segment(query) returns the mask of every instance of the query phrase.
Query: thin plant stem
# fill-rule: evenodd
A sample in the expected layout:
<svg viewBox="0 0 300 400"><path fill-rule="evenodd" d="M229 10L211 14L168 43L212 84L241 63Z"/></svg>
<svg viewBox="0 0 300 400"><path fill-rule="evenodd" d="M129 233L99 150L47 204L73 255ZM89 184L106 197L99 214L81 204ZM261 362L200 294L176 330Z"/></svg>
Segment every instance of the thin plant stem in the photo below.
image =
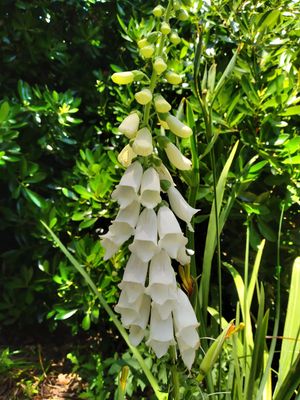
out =
<svg viewBox="0 0 300 400"><path fill-rule="evenodd" d="M245 324L249 323L251 322L246 320L248 314L247 311L248 306L247 295L248 291L249 271L249 261L250 239L250 225L249 216L248 214L247 219L245 224L246 226L246 240L245 249L244 270L244 298L243 311L244 309L243 315ZM245 370L246 372L247 370L247 356L248 350L247 345L248 347L247 338L247 332L245 329L244 334L244 341L243 352L245 364ZM246 373L246 377L248 376L247 372Z"/></svg>
<svg viewBox="0 0 300 400"><path fill-rule="evenodd" d="M179 375L177 369L177 363L176 350L175 346L171 346L170 351L172 362L171 370L173 386L172 391L172 399L175 400L180 400L180 388Z"/></svg>
<svg viewBox="0 0 300 400"><path fill-rule="evenodd" d="M168 400L168 394L161 392L157 381L146 364L141 354L137 348L131 345L128 335L125 329L122 325L113 311L97 288L95 284L89 275L85 270L79 263L72 255L45 222L41 221L42 224L50 234L58 246L78 272L81 274L84 279L98 299L101 305L105 310L120 333L129 348L141 367L154 391L156 395L159 400Z"/></svg>

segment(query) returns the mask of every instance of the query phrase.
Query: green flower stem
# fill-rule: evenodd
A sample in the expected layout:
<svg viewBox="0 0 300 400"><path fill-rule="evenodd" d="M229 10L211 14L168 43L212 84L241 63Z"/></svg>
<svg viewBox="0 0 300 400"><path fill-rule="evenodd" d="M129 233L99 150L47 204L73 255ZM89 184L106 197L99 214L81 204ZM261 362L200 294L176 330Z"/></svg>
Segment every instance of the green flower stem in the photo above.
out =
<svg viewBox="0 0 300 400"><path fill-rule="evenodd" d="M145 106L144 110L144 114L143 121L145 125L149 125L149 119L152 102L152 101ZM157 78L158 76L155 70L153 68L152 72L149 88L153 95L154 90L156 86ZM165 42L166 35L162 34L160 38L159 45L157 53L157 57L158 57L162 56L163 50L163 49ZM164 22L168 22L169 20L172 9L172 0L169 0L165 15Z"/></svg>
<svg viewBox="0 0 300 400"><path fill-rule="evenodd" d="M93 292L97 297L101 305L105 310L118 330L128 346L134 356L140 365L148 380L153 389L158 400L168 400L168 394L160 391L157 381L146 364L141 354L137 348L131 345L128 335L125 329L120 322L115 314L102 295L98 290L96 286L89 275L86 271L72 255L48 226L45 222L41 221L42 225L45 227L52 237L54 241L69 260L75 268L82 276L90 287Z"/></svg>

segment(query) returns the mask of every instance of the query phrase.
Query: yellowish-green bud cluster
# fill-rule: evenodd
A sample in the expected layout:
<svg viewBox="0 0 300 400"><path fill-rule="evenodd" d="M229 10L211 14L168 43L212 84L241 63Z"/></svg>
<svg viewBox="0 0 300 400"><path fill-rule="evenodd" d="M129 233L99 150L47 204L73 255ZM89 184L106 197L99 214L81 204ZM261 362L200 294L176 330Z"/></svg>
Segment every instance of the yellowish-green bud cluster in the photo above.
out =
<svg viewBox="0 0 300 400"><path fill-rule="evenodd" d="M150 45L149 44L149 43L146 38L142 38L144 39L141 39L137 42L138 46L140 49L145 47L146 46Z"/></svg>

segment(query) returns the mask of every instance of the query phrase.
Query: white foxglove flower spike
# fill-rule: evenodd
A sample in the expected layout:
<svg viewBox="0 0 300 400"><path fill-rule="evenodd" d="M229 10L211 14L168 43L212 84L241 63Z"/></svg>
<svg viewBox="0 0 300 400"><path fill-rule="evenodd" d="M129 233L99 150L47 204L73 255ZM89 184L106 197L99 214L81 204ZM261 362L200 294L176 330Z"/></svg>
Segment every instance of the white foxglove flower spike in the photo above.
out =
<svg viewBox="0 0 300 400"><path fill-rule="evenodd" d="M126 292L127 299L130 303L135 302L140 295L144 294L145 290L145 283L147 275L148 269L148 263L144 262L137 257L133 254L131 254L127 263L121 283L117 286Z"/></svg>
<svg viewBox="0 0 300 400"><path fill-rule="evenodd" d="M152 154L153 152L152 137L151 133L148 128L143 128L138 131L135 139L132 145L133 150L137 155L144 156L148 156Z"/></svg>
<svg viewBox="0 0 300 400"><path fill-rule="evenodd" d="M173 143L169 142L164 149L169 160L171 164L175 166L177 169L182 170L190 170L192 167L192 162L180 152L180 151Z"/></svg>
<svg viewBox="0 0 300 400"><path fill-rule="evenodd" d="M166 206L163 206L159 208L157 216L158 218L158 231L160 240L159 241L159 246L167 251L168 254L171 258L176 259L179 249L183 247L187 244L188 240L183 234L181 230L180 226L173 212Z"/></svg>
<svg viewBox="0 0 300 400"><path fill-rule="evenodd" d="M140 201L143 206L149 208L153 208L157 206L161 202L160 189L160 181L159 176L156 170L152 166L144 172L142 179L141 186L141 192Z"/></svg>
<svg viewBox="0 0 300 400"><path fill-rule="evenodd" d="M139 190L143 173L143 169L141 165L138 161L133 162L125 172L115 190L113 191L111 196L113 200L117 200L121 208L125 208L134 201L138 201L138 196L137 194Z"/></svg>
<svg viewBox="0 0 300 400"><path fill-rule="evenodd" d="M134 138L135 137L139 127L140 119L137 113L132 113L127 116L123 121L118 128L119 131L123 134L130 139Z"/></svg>
<svg viewBox="0 0 300 400"><path fill-rule="evenodd" d="M173 323L171 313L167 319L161 319L161 318L156 305L152 303L150 323L150 333L149 340L145 343L153 349L157 357L160 358L167 353L169 346L175 344L173 329Z"/></svg>
<svg viewBox="0 0 300 400"><path fill-rule="evenodd" d="M190 231L194 231L193 230L191 223L190 224L192 218L194 214L195 214L200 210L194 208L189 205L178 190L173 186L172 186L167 190L170 205L173 211L176 215L179 218L186 222Z"/></svg>
<svg viewBox="0 0 300 400"><path fill-rule="evenodd" d="M150 263L149 272L149 284L146 289L146 293L151 296L152 300L162 306L166 301L175 300L177 297L177 286L175 274L174 270L171 264L171 260L166 251L162 249L160 252L153 257Z"/></svg>
<svg viewBox="0 0 300 400"><path fill-rule="evenodd" d="M126 168L130 166L132 162L133 159L137 156L130 145L128 143L121 151L118 155L117 159L122 166Z"/></svg>
<svg viewBox="0 0 300 400"><path fill-rule="evenodd" d="M129 246L129 250L133 253L143 261L148 263L152 258L159 250L157 243L157 218L155 213L153 209L145 208L140 215L137 225L133 243Z"/></svg>

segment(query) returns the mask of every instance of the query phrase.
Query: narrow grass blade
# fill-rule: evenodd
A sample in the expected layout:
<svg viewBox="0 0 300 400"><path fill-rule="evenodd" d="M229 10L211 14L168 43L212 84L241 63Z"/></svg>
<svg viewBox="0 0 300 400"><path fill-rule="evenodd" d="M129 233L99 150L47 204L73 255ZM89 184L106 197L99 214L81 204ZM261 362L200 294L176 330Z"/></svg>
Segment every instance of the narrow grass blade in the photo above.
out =
<svg viewBox="0 0 300 400"><path fill-rule="evenodd" d="M275 391L275 394L278 398L278 392L290 370L291 366L300 353L300 342L299 338L300 328L299 307L300 279L300 257L297 257L294 262L290 287L289 297L286 318L284 328L283 339L281 349L279 364L278 380ZM290 340L292 338L295 340Z"/></svg>
<svg viewBox="0 0 300 400"><path fill-rule="evenodd" d="M224 197L225 187L229 171L238 147L239 142L237 141L232 149L230 154L224 166L217 185L216 192L216 198L212 204L205 244L204 256L202 274L200 285L199 294L199 298L200 306L203 310L207 310L209 293L210 281L212 262L217 242L216 231L215 206L214 202L217 202L218 215L220 215L221 205ZM224 224L221 227L219 224L220 234Z"/></svg>

